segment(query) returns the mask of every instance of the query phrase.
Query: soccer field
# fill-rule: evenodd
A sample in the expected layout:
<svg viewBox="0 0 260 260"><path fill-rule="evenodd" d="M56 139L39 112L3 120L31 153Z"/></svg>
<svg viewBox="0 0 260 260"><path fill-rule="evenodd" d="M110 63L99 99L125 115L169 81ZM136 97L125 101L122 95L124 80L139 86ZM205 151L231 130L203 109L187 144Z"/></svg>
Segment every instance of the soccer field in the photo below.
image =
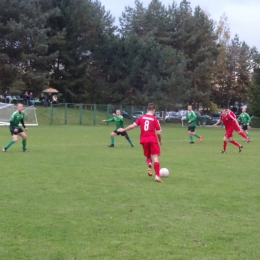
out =
<svg viewBox="0 0 260 260"><path fill-rule="evenodd" d="M83 260L87 259L108 260L230 260L260 260L260 189L259 150L260 130L250 130L252 142L248 144L235 133L234 138L245 146L243 151L238 154L238 148L228 143L227 154L221 154L222 147L223 129L217 128L198 127L197 132L205 137L201 144L196 138L194 146L189 144L186 128L177 128L172 125L162 126L161 167L169 168L170 176L163 179L164 183L157 183L146 174L146 166L139 140L139 128L128 132L135 146L133 149L123 137L115 137L115 148L108 148L110 141L109 135L115 125L93 127L71 126L50 126L30 127L28 131L28 153L21 153L21 139L5 153L1 153L0 196L0 259L61 260ZM7 127L0 127L0 141L2 148L11 138Z"/></svg>

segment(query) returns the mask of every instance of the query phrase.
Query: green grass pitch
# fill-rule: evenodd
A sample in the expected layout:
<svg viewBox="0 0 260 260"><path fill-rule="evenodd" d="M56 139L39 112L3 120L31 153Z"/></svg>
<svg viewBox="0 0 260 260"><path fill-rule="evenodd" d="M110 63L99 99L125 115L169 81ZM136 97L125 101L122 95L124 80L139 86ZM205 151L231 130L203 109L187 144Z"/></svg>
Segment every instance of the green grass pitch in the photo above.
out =
<svg viewBox="0 0 260 260"><path fill-rule="evenodd" d="M160 259L167 260L260 260L260 190L259 149L260 131L251 129L252 143L247 144L235 133L234 138L245 146L240 155L237 148L229 143L226 154L221 154L222 146L223 129L217 129L198 127L196 131L204 136L204 141L200 144L196 138L194 146L189 144L186 128L177 128L172 125L163 126L160 165L169 169L171 175L161 183L155 183L153 178L149 178L146 173L146 166L139 140L139 128L128 132L136 147L132 148L123 137L115 137L115 148L108 148L110 141L109 135L115 125L94 126L48 126L30 127L28 131L28 153L21 153L21 140L12 146L7 153L1 153L0 162L0 259L53 260L156 260ZM0 127L0 142L3 147L11 137L7 127Z"/></svg>

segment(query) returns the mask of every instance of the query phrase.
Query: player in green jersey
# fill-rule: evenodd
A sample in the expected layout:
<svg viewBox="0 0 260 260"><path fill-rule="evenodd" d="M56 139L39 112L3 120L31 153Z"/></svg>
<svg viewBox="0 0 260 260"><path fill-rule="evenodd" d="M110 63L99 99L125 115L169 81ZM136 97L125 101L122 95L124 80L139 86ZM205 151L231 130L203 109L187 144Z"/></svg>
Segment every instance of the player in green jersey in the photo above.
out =
<svg viewBox="0 0 260 260"><path fill-rule="evenodd" d="M244 108L243 107L242 112L239 116L237 120L240 122L241 122L242 126L242 128L244 132L249 139L251 141L250 137L248 133L248 127L251 121L251 117L246 113L246 108Z"/></svg>
<svg viewBox="0 0 260 260"><path fill-rule="evenodd" d="M116 114L113 114L114 117L106 120L102 120L103 124L105 122L115 122L116 126L116 128L110 135L111 141L111 145L108 146L110 147L114 147L114 136L116 135L120 135L125 137L131 146L132 147L134 147L132 142L127 133L128 132L117 132L117 129L122 128L124 128L123 121L123 117L120 110L116 110Z"/></svg>
<svg viewBox="0 0 260 260"><path fill-rule="evenodd" d="M8 148L18 140L18 135L22 137L23 138L22 143L22 150L23 152L27 152L28 151L26 148L26 143L27 137L23 130L20 128L19 124L21 123L24 129L27 131L27 129L25 125L24 124L24 117L25 115L23 111L22 113L23 108L23 104L19 103L17 105L17 111L15 111L12 115L10 119L10 125L9 127L11 134L13 138L11 141L9 141L7 145L3 148L2 149L3 152L6 152Z"/></svg>
<svg viewBox="0 0 260 260"><path fill-rule="evenodd" d="M196 123L196 119L197 117L193 110L191 105L189 105L188 108L188 112L186 116L187 117L180 119L183 121L188 121L188 133L191 145L192 144L194 144L193 137L194 136L200 139L199 140L201 143L203 138L203 137L195 133Z"/></svg>

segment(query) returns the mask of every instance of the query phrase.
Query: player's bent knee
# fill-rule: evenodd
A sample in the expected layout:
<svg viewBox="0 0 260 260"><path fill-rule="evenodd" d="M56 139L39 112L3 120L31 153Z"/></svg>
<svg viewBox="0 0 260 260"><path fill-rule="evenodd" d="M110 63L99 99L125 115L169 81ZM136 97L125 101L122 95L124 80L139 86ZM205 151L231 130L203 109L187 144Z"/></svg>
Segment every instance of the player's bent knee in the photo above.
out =
<svg viewBox="0 0 260 260"><path fill-rule="evenodd" d="M159 162L159 160L158 155L151 155L153 162Z"/></svg>
<svg viewBox="0 0 260 260"><path fill-rule="evenodd" d="M22 133L18 135L23 138L25 141L27 139L27 135L25 133Z"/></svg>

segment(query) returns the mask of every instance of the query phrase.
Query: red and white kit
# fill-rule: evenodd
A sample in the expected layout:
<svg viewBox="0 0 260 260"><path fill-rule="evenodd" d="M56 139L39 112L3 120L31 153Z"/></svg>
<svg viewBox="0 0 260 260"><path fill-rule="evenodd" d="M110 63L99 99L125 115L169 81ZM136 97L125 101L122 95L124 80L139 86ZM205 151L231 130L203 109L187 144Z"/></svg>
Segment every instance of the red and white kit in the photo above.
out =
<svg viewBox="0 0 260 260"><path fill-rule="evenodd" d="M144 155L147 157L151 155L160 155L160 146L159 146L157 137L156 132L160 132L161 131L161 127L159 122L157 118L151 114L148 113L140 117L136 120L134 124L140 126L140 143L143 147Z"/></svg>

